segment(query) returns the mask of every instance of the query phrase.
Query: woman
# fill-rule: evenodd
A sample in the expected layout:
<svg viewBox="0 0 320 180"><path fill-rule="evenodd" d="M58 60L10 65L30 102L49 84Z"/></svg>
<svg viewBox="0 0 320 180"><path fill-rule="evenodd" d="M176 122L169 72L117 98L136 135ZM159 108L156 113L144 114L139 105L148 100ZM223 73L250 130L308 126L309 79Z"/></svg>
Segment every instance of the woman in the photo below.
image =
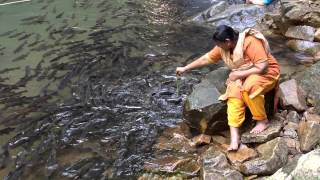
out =
<svg viewBox="0 0 320 180"><path fill-rule="evenodd" d="M232 70L226 83L227 87L226 92L218 100L227 100L228 125L230 126L231 139L228 151L238 150L240 143L240 139L239 128L245 119L245 107L248 106L257 125L251 130L251 133L259 133L265 130L268 126L268 121L264 106L264 94L274 88L278 81L280 73L279 66L276 60L270 53L268 42L261 33L253 29L247 29L240 34L229 26L223 25L217 27L216 31L213 35L213 39L216 45L211 51L187 65L183 67L177 67L176 72L179 76L192 69L215 63L222 58L225 64Z"/></svg>

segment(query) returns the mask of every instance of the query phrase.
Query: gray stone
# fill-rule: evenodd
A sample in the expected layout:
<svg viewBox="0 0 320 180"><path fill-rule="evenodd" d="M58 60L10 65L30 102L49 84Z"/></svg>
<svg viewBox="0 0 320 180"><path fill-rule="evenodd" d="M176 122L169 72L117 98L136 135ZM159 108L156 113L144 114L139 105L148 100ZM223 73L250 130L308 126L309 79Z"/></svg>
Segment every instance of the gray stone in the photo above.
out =
<svg viewBox="0 0 320 180"><path fill-rule="evenodd" d="M212 147L211 146L208 150L203 153L202 158L201 179L206 180L242 180L243 178L242 174L239 172L233 169L232 168L228 162L226 156L222 153L218 151L217 151Z"/></svg>
<svg viewBox="0 0 320 180"><path fill-rule="evenodd" d="M222 25L222 24L231 26L236 29L241 30L239 31L246 29L244 28L252 27L256 25L259 19L261 19L264 15L265 9L258 6L255 6L243 4L234 4L230 5L226 2L225 1L221 1L217 3L216 3L205 11L200 13L193 18L192 20L198 22L211 24L216 26L217 25Z"/></svg>
<svg viewBox="0 0 320 180"><path fill-rule="evenodd" d="M293 128L288 128L290 129L286 129L283 133L283 137L288 137L293 139L297 139L298 138L298 134L297 133Z"/></svg>
<svg viewBox="0 0 320 180"><path fill-rule="evenodd" d="M290 38L299 39L303 40L312 41L314 40L315 32L316 29L310 26L290 26L285 34L285 36Z"/></svg>
<svg viewBox="0 0 320 180"><path fill-rule="evenodd" d="M287 114L286 119L290 122L299 123L300 118L299 114L295 111L291 111Z"/></svg>
<svg viewBox="0 0 320 180"><path fill-rule="evenodd" d="M318 42L314 42L302 40L289 40L287 43L288 47L293 50L295 51L308 53L309 54L315 56L320 49L320 43Z"/></svg>
<svg viewBox="0 0 320 180"><path fill-rule="evenodd" d="M250 130L247 131L241 135L241 142L244 143L263 143L272 139L279 136L282 127L282 123L279 121L275 120L271 120L270 123L269 127L261 133L257 134L250 133Z"/></svg>
<svg viewBox="0 0 320 180"><path fill-rule="evenodd" d="M284 165L287 161L288 149L286 145L286 144L282 138L278 137L264 144L258 146L257 149L258 151L261 155L261 157L253 160L248 161L242 164L240 167L241 172L246 175L255 175L253 174L262 175L269 175L275 172Z"/></svg>
<svg viewBox="0 0 320 180"><path fill-rule="evenodd" d="M194 86L192 93L188 97L184 104L184 108L183 113L184 117L189 123L193 127L197 129L202 133L211 134L219 130L227 129L228 125L227 124L226 103L218 100L219 96L225 91L225 82L228 76L229 72L228 68L220 68L210 73L198 84Z"/></svg>
<svg viewBox="0 0 320 180"><path fill-rule="evenodd" d="M293 161L289 163L280 169L278 171L268 178L268 180L301 180L299 179L308 180L315 180L319 179L320 175L320 148L315 150L301 156L298 160Z"/></svg>
<svg viewBox="0 0 320 180"><path fill-rule="evenodd" d="M309 25L315 27L320 27L320 23L319 2L304 1L298 0L281 0L281 6L283 14L282 13L284 22L287 22L293 24L304 24Z"/></svg>
<svg viewBox="0 0 320 180"><path fill-rule="evenodd" d="M309 68L305 69L302 73L297 74L296 80L297 78L298 83L307 94L309 100L310 99L312 102L312 104L315 108L316 113L320 114L320 90L319 92L320 86L320 62L317 62L317 63L313 65Z"/></svg>
<svg viewBox="0 0 320 180"><path fill-rule="evenodd" d="M311 150L320 142L320 126L318 123L314 122L300 122L298 132L301 149L302 151L307 152Z"/></svg>
<svg viewBox="0 0 320 180"><path fill-rule="evenodd" d="M303 111L307 109L306 102L306 98L304 93L298 85L296 80L295 79L291 79L280 84L280 88L279 86L280 92L280 101L281 105L285 108L289 108L292 107L298 111Z"/></svg>

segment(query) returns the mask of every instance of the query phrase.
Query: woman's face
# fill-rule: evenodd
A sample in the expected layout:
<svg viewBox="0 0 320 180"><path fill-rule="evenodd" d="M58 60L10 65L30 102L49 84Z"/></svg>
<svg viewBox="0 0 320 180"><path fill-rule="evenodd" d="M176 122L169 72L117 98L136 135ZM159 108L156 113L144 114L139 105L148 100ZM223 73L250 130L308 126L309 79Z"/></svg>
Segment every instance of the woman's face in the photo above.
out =
<svg viewBox="0 0 320 180"><path fill-rule="evenodd" d="M227 39L226 41L222 42L217 42L217 44L216 45L221 48L225 50L230 50L234 48L234 44L231 40Z"/></svg>

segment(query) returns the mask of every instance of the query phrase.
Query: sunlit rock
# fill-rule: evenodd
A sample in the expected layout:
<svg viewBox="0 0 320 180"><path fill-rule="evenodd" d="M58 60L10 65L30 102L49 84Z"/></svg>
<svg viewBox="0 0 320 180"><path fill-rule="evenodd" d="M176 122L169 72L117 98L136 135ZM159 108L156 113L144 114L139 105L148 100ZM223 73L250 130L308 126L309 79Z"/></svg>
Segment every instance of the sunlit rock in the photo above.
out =
<svg viewBox="0 0 320 180"><path fill-rule="evenodd" d="M298 131L299 139L302 151L307 152L311 150L320 142L320 124L319 124L315 122L300 122Z"/></svg>
<svg viewBox="0 0 320 180"><path fill-rule="evenodd" d="M250 129L241 135L241 142L244 143L263 143L272 139L278 136L279 136L282 126L282 122L281 122L277 120L272 120L269 122L269 126L267 129L260 133L256 134L250 133Z"/></svg>
<svg viewBox="0 0 320 180"><path fill-rule="evenodd" d="M315 32L315 28L314 28L310 26L290 26L285 34L285 36L291 38L304 40L308 41L312 41L314 40Z"/></svg>
<svg viewBox="0 0 320 180"><path fill-rule="evenodd" d="M210 147L204 154L203 152L202 159L201 178L204 180L226 180L224 179L231 180L242 180L243 178L242 174L232 168L228 162L227 158L224 154L220 152L215 150L214 148Z"/></svg>
<svg viewBox="0 0 320 180"><path fill-rule="evenodd" d="M307 109L306 102L306 97L304 93L298 85L296 80L295 79L291 79L280 84L280 101L281 105L285 108L293 108L297 110L298 111L303 111Z"/></svg>
<svg viewBox="0 0 320 180"><path fill-rule="evenodd" d="M258 146L257 150L261 155L262 156L256 159L244 162L240 167L241 172L247 175L251 175L255 174L260 175L267 175L271 174L275 172L284 165L287 161L288 150L286 144L282 138L278 137L268 142Z"/></svg>
<svg viewBox="0 0 320 180"><path fill-rule="evenodd" d="M280 169L278 171L268 178L268 180L281 180L302 179L319 179L320 175L320 170L319 172L320 166L320 149L315 150L301 156L298 160L293 161L289 163Z"/></svg>

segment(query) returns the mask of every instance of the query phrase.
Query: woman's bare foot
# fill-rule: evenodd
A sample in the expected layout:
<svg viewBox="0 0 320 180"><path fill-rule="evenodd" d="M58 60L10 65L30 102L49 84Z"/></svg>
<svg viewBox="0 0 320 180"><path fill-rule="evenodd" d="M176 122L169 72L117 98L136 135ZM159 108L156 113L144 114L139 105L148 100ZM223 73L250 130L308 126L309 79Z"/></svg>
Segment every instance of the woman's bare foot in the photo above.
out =
<svg viewBox="0 0 320 180"><path fill-rule="evenodd" d="M230 127L230 131L231 137L230 137L231 139L230 144L227 150L230 151L237 151L239 147L240 141L239 128L234 127Z"/></svg>
<svg viewBox="0 0 320 180"><path fill-rule="evenodd" d="M262 121L257 121L256 125L250 132L250 133L257 134L263 131L268 128L269 124L269 123L267 119Z"/></svg>

